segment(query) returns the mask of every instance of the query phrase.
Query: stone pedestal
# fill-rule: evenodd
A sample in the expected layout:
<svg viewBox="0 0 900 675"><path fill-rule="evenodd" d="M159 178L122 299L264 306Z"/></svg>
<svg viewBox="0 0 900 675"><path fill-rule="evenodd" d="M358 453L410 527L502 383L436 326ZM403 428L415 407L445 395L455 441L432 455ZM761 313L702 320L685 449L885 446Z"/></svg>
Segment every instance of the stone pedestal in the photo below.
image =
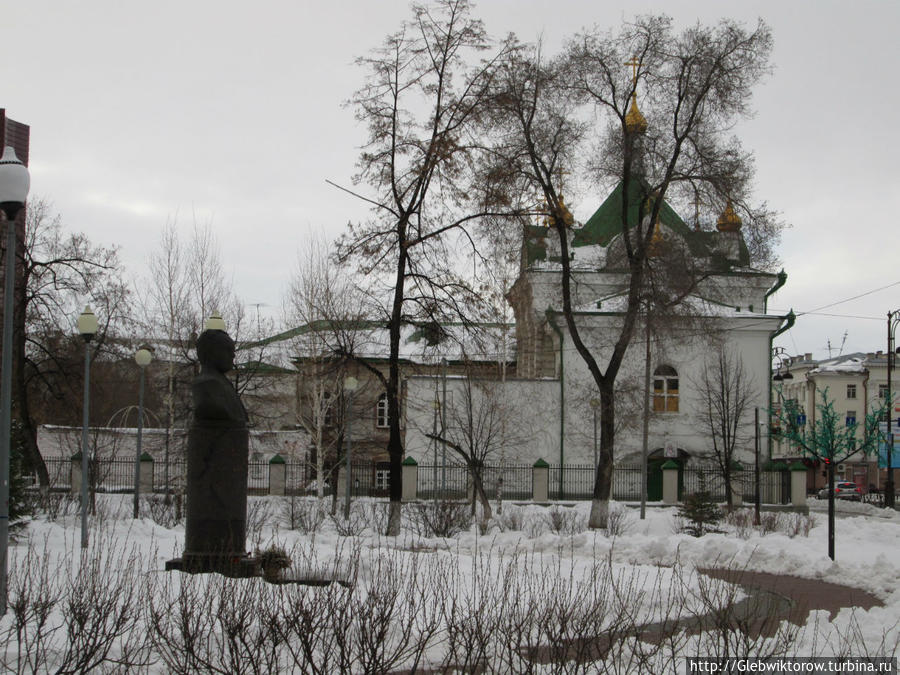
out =
<svg viewBox="0 0 900 675"><path fill-rule="evenodd" d="M533 466L533 481L532 498L534 502L541 503L545 503L549 501L549 466L543 459L539 459Z"/></svg>
<svg viewBox="0 0 900 675"><path fill-rule="evenodd" d="M153 493L154 459L147 453L142 453L139 464L139 489L141 494L148 495Z"/></svg>
<svg viewBox="0 0 900 675"><path fill-rule="evenodd" d="M247 505L248 449L249 434L246 427L196 425L190 429L188 439L187 500L188 504L185 535L185 547L180 569L189 572L217 572L231 576L243 576L246 563L245 538Z"/></svg>
<svg viewBox="0 0 900 675"><path fill-rule="evenodd" d="M807 484L807 467L798 461L789 467L791 479L791 504L795 507L802 507L807 505L806 482Z"/></svg>
<svg viewBox="0 0 900 675"><path fill-rule="evenodd" d="M284 496L286 493L286 465L285 461L281 456L276 454L269 462L269 495Z"/></svg>
<svg viewBox="0 0 900 675"><path fill-rule="evenodd" d="M418 466L417 462L411 457L407 457L402 464L402 483L401 502L407 502L416 501L417 497L417 488Z"/></svg>
<svg viewBox="0 0 900 675"><path fill-rule="evenodd" d="M671 460L667 460L662 466L663 480L663 502L666 504L676 504L678 501L678 464Z"/></svg>

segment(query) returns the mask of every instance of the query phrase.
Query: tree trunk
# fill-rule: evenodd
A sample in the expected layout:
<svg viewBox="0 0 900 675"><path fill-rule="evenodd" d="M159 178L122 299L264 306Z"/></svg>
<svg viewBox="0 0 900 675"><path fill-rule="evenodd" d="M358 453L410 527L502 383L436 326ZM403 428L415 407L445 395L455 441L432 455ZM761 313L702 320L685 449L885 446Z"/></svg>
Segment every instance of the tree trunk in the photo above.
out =
<svg viewBox="0 0 900 675"><path fill-rule="evenodd" d="M484 488L482 477L480 471L472 467L470 471L472 477L475 500L480 502L483 510L482 517L482 522L486 524L492 517L492 510Z"/></svg>
<svg viewBox="0 0 900 675"><path fill-rule="evenodd" d="M590 529L606 529L608 525L609 502L611 494L613 463L615 405L613 385L605 381L600 388L601 412L600 426L601 430L599 457L592 497L591 511L588 523Z"/></svg>

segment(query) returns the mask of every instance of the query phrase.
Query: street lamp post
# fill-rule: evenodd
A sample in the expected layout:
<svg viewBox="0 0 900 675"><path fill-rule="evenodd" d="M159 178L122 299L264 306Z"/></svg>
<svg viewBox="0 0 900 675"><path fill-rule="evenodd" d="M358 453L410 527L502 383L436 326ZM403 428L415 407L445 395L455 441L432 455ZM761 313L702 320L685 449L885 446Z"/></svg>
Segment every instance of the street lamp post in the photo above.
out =
<svg viewBox="0 0 900 675"><path fill-rule="evenodd" d="M134 493L133 516L136 520L139 516L140 471L142 437L144 406L144 380L146 367L150 364L152 357L150 350L146 348L140 348L135 354L135 361L140 368L139 387L138 422L135 462L135 470Z"/></svg>
<svg viewBox="0 0 900 675"><path fill-rule="evenodd" d="M893 417L894 407L892 397L892 371L895 359L895 333L900 317L900 309L887 313L888 338L887 351L887 393L886 403L887 407L886 436L886 478L884 500L884 507L893 509L895 501L895 492L894 471L892 465L893 438Z"/></svg>
<svg viewBox="0 0 900 675"><path fill-rule="evenodd" d="M17 157L12 147L6 147L0 160L0 208L7 219L7 242L6 246L2 346L2 360L0 364L0 449L0 549L0 615L4 615L7 608L7 583L9 520L9 468L11 444L11 408L15 259L16 237L16 217L23 206L29 190L30 178L28 170Z"/></svg>
<svg viewBox="0 0 900 675"><path fill-rule="evenodd" d="M350 511L352 480L352 444L351 433L352 405L353 393L358 387L358 380L352 376L344 377L343 387L348 396L346 420L346 437L347 441L346 456L345 500L344 509L344 519L349 521Z"/></svg>
<svg viewBox="0 0 900 675"><path fill-rule="evenodd" d="M86 549L88 545L88 527L87 523L89 468L88 461L88 435L89 413L90 377L90 353L89 344L98 329L98 320L87 305L84 310L78 318L78 330L85 343L84 399L83 404L82 447L81 467L81 548Z"/></svg>

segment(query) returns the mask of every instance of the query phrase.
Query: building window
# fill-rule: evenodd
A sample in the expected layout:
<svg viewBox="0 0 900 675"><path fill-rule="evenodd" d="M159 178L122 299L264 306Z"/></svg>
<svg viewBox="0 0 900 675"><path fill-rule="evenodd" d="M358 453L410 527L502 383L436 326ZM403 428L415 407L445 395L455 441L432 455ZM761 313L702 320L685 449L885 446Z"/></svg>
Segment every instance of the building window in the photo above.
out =
<svg viewBox="0 0 900 675"><path fill-rule="evenodd" d="M378 399L376 409L376 427L381 428L389 428L388 398L386 393L382 393Z"/></svg>
<svg viewBox="0 0 900 675"><path fill-rule="evenodd" d="M390 467L389 463L383 462L376 463L375 476L375 490L385 491L389 489L390 483Z"/></svg>
<svg viewBox="0 0 900 675"><path fill-rule="evenodd" d="M673 367L666 365L661 365L654 371L653 392L653 408L654 412L678 412L679 408L679 382L677 372Z"/></svg>
<svg viewBox="0 0 900 675"><path fill-rule="evenodd" d="M881 400L886 400L888 396L888 388L886 384L878 384L878 398Z"/></svg>
<svg viewBox="0 0 900 675"><path fill-rule="evenodd" d="M854 384L848 384L846 388L847 395L847 399L856 399L857 395L857 386Z"/></svg>

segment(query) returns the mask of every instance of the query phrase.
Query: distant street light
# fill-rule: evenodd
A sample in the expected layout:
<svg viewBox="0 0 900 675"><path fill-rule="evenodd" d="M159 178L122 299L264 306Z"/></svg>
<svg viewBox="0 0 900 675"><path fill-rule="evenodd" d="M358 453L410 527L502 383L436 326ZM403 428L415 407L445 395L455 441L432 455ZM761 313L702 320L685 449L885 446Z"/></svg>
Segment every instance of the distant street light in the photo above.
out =
<svg viewBox="0 0 900 675"><path fill-rule="evenodd" d="M352 483L352 446L351 431L352 405L353 393L358 389L358 381L355 377L349 376L344 378L343 387L348 396L346 415L346 429L345 433L347 442L346 455L345 497L344 514L345 520L349 520L350 514L351 493Z"/></svg>
<svg viewBox="0 0 900 675"><path fill-rule="evenodd" d="M144 380L146 367L149 365L152 359L152 354L150 350L146 348L140 348L135 355L135 361L140 368L139 387L138 421L135 463L134 501L133 510L133 516L136 520L139 516L140 471L142 436L144 408Z"/></svg>
<svg viewBox="0 0 900 675"><path fill-rule="evenodd" d="M895 349L895 336L896 328L900 319L900 309L887 313L888 336L887 353L887 394L886 403L887 407L886 470L887 475L885 485L884 504L885 508L893 508L895 503L895 492L894 471L892 465L893 438L893 414L895 409L892 398L892 374L895 358L895 353L900 351Z"/></svg>
<svg viewBox="0 0 900 675"><path fill-rule="evenodd" d="M4 615L7 608L7 584L9 521L9 470L11 443L11 407L14 295L15 276L16 218L23 206L29 190L30 178L28 170L17 157L12 147L6 147L0 160L0 207L7 221L7 240L5 262L5 275L2 344L2 360L0 364L0 431L0 550L0 615Z"/></svg>
<svg viewBox="0 0 900 675"><path fill-rule="evenodd" d="M78 319L78 330L85 343L85 361L83 415L82 438L82 452L81 463L82 467L81 486L81 548L86 549L88 545L88 529L87 520L89 471L88 464L88 437L90 382L90 353L89 344L98 329L98 320L87 305Z"/></svg>

